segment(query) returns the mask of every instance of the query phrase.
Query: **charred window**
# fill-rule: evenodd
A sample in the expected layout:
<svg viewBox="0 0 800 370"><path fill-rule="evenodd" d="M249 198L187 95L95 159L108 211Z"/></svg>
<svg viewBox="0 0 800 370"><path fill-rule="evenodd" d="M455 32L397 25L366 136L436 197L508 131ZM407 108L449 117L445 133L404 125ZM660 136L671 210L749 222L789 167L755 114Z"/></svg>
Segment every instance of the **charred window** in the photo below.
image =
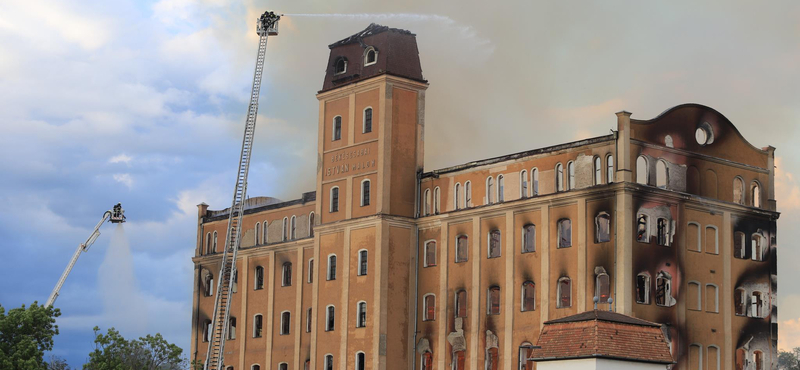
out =
<svg viewBox="0 0 800 370"><path fill-rule="evenodd" d="M759 233L754 233L751 238L751 259L755 261L763 261L764 243L764 237Z"/></svg>
<svg viewBox="0 0 800 370"><path fill-rule="evenodd" d="M466 368L466 360L465 351L456 351L453 355L453 370L465 370Z"/></svg>
<svg viewBox="0 0 800 370"><path fill-rule="evenodd" d="M213 274L209 273L207 273L204 277L204 281L203 286L204 296L208 297L213 295Z"/></svg>
<svg viewBox="0 0 800 370"><path fill-rule="evenodd" d="M734 250L733 253L735 258L743 259L747 259L746 244L746 235L742 232L738 231L734 233L733 244L735 245L733 246Z"/></svg>
<svg viewBox="0 0 800 370"><path fill-rule="evenodd" d="M261 266L257 266L255 269L255 281L254 290L259 290L263 289L264 285L264 268Z"/></svg>
<svg viewBox="0 0 800 370"><path fill-rule="evenodd" d="M571 229L571 220L567 219L562 219L558 221L558 233L559 237L558 244L558 248L564 248L571 247L572 236Z"/></svg>
<svg viewBox="0 0 800 370"><path fill-rule="evenodd" d="M283 276L282 282L282 286L291 286L292 284L292 264L289 262L285 262L283 265L283 271L282 278Z"/></svg>
<svg viewBox="0 0 800 370"><path fill-rule="evenodd" d="M230 317L228 321L228 326L227 339L230 340L235 340L236 338L236 325L237 325L235 317Z"/></svg>
<svg viewBox="0 0 800 370"><path fill-rule="evenodd" d="M486 350L486 370L498 370L500 365L499 364L499 353L498 348L491 347Z"/></svg>
<svg viewBox="0 0 800 370"><path fill-rule="evenodd" d="M751 186L751 190L750 193L752 201L751 205L754 207L759 208L761 207L761 196L760 187L758 183L757 182L753 182Z"/></svg>
<svg viewBox="0 0 800 370"><path fill-rule="evenodd" d="M751 298L751 317L760 318L764 317L763 312L763 300L762 293L758 291L753 291Z"/></svg>
<svg viewBox="0 0 800 370"><path fill-rule="evenodd" d="M608 303L608 299L610 298L610 279L608 273L601 273L596 276L595 285L595 296L599 298L598 303Z"/></svg>
<svg viewBox="0 0 800 370"><path fill-rule="evenodd" d="M648 216L641 214L637 218L637 241L644 243L649 243L648 222Z"/></svg>
<svg viewBox="0 0 800 370"><path fill-rule="evenodd" d="M500 315L500 287L496 286L493 286L489 288L487 296L487 315Z"/></svg>
<svg viewBox="0 0 800 370"><path fill-rule="evenodd" d="M558 294L557 308L566 308L571 307L571 281L569 277L563 277L558 280L557 292Z"/></svg>
<svg viewBox="0 0 800 370"><path fill-rule="evenodd" d="M739 204L744 204L744 183L741 177L734 177L733 188L733 202Z"/></svg>
<svg viewBox="0 0 800 370"><path fill-rule="evenodd" d="M488 258L496 258L501 256L501 232L498 230L493 230L489 233L488 248Z"/></svg>
<svg viewBox="0 0 800 370"><path fill-rule="evenodd" d="M432 357L432 353L427 351L422 355L420 370L432 370L433 368Z"/></svg>
<svg viewBox="0 0 800 370"><path fill-rule="evenodd" d="M661 270L658 275L656 279L656 295L655 293L656 304L660 306L666 306L664 307L672 306L671 285L671 276Z"/></svg>
<svg viewBox="0 0 800 370"><path fill-rule="evenodd" d="M424 315L423 317L423 321L431 321L435 320L435 316L436 304L435 295L431 294L424 295L423 303L424 307L423 308Z"/></svg>
<svg viewBox="0 0 800 370"><path fill-rule="evenodd" d="M763 352L757 350L753 352L753 357L754 369L757 370L762 370L764 369L763 356Z"/></svg>
<svg viewBox="0 0 800 370"><path fill-rule="evenodd" d="M735 314L738 316L747 316L747 296L745 290L741 288L736 288L734 294L734 298Z"/></svg>
<svg viewBox="0 0 800 370"><path fill-rule="evenodd" d="M650 304L650 276L646 274L642 273L637 276L636 281L636 302L640 304Z"/></svg>
<svg viewBox="0 0 800 370"><path fill-rule="evenodd" d="M456 255L455 261L456 263L468 261L469 250L468 245L468 237L465 235L459 235L456 239Z"/></svg>
<svg viewBox="0 0 800 370"><path fill-rule="evenodd" d="M658 245L665 246L669 246L669 232L668 221L664 218L657 218L657 241Z"/></svg>
<svg viewBox="0 0 800 370"><path fill-rule="evenodd" d="M462 318L467 316L467 291L462 289L457 291L455 295L455 308L456 312L455 313L456 317L462 317Z"/></svg>
<svg viewBox="0 0 800 370"><path fill-rule="evenodd" d="M522 253L526 253L535 252L536 248L536 226L532 224L528 224L523 227L522 241L523 241L522 249Z"/></svg>
<svg viewBox="0 0 800 370"><path fill-rule="evenodd" d="M597 215L595 219L596 235L596 242L599 243L610 242L610 216L607 212L602 212Z"/></svg>
<svg viewBox="0 0 800 370"><path fill-rule="evenodd" d="M522 299L521 307L521 311L531 311L535 310L535 284L530 281L523 282L521 295Z"/></svg>
<svg viewBox="0 0 800 370"><path fill-rule="evenodd" d="M424 267L436 266L436 241L428 241L425 245L425 254Z"/></svg>

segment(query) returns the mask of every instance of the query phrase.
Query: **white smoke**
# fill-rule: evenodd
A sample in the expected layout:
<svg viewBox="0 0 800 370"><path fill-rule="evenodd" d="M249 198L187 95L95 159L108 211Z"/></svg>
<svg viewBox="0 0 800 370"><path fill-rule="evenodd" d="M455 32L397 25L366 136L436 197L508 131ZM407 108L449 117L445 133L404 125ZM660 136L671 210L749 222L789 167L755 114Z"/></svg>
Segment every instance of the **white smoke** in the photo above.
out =
<svg viewBox="0 0 800 370"><path fill-rule="evenodd" d="M106 325L115 327L122 332L138 335L143 334L147 327L147 306L137 286L135 276L132 256L128 239L125 234L123 224L117 224L103 262L99 268L98 277L99 288L102 298Z"/></svg>

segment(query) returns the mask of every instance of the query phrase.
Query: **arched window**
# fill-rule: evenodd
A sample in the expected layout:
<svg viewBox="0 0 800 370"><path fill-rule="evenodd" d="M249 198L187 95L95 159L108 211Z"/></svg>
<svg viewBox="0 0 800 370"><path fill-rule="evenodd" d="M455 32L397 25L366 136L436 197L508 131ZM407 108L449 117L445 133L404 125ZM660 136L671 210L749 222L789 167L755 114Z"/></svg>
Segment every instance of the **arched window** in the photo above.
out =
<svg viewBox="0 0 800 370"><path fill-rule="evenodd" d="M288 370L288 364L286 363L280 363L279 366L278 370Z"/></svg>
<svg viewBox="0 0 800 370"><path fill-rule="evenodd" d="M377 60L377 52L374 47L370 46L365 50L364 59L364 66L367 66L375 64Z"/></svg>
<svg viewBox="0 0 800 370"><path fill-rule="evenodd" d="M763 352L759 350L757 350L753 352L753 356L754 370L764 370L764 365Z"/></svg>
<svg viewBox="0 0 800 370"><path fill-rule="evenodd" d="M358 251L358 276L362 276L367 275L368 269L368 251L364 249Z"/></svg>
<svg viewBox="0 0 800 370"><path fill-rule="evenodd" d="M424 267L436 266L436 241L426 241L424 249Z"/></svg>
<svg viewBox="0 0 800 370"><path fill-rule="evenodd" d="M281 314L281 320L280 335L286 335L290 334L290 325L291 313L288 311L283 311Z"/></svg>
<svg viewBox="0 0 800 370"><path fill-rule="evenodd" d="M213 295L213 285L214 283L213 276L210 272L205 275L204 280L204 296L209 297Z"/></svg>
<svg viewBox="0 0 800 370"><path fill-rule="evenodd" d="M238 269L234 269L232 275L232 283L233 283L231 288L233 293L236 293L238 290Z"/></svg>
<svg viewBox="0 0 800 370"><path fill-rule="evenodd" d="M520 198L524 198L528 197L528 180L527 171L523 169L520 173Z"/></svg>
<svg viewBox="0 0 800 370"><path fill-rule="evenodd" d="M356 353L355 364L355 370L365 370L365 353L360 351Z"/></svg>
<svg viewBox="0 0 800 370"><path fill-rule="evenodd" d="M557 293L558 295L557 308L566 308L571 307L571 279L568 277L562 277L558 279Z"/></svg>
<svg viewBox="0 0 800 370"><path fill-rule="evenodd" d="M206 236L206 245L205 252L206 254L210 254L213 253L211 247L212 243L211 234L209 231Z"/></svg>
<svg viewBox="0 0 800 370"><path fill-rule="evenodd" d="M212 249L212 253L217 251L218 237L218 235L216 231L213 232Z"/></svg>
<svg viewBox="0 0 800 370"><path fill-rule="evenodd" d="M308 262L308 270L307 283L313 283L314 269L314 260L312 257Z"/></svg>
<svg viewBox="0 0 800 370"><path fill-rule="evenodd" d="M500 287L496 286L492 286L488 289L487 300L487 315L500 315L500 303L501 299L500 294Z"/></svg>
<svg viewBox="0 0 800 370"><path fill-rule="evenodd" d="M656 277L656 293L655 295L656 305L668 307L672 306L674 303L674 299L671 292L671 276L667 273L661 270Z"/></svg>
<svg viewBox="0 0 800 370"><path fill-rule="evenodd" d="M471 183L472 182L469 181L465 182L465 199L464 206L468 208L472 206L472 192Z"/></svg>
<svg viewBox="0 0 800 370"><path fill-rule="evenodd" d="M286 217L283 218L282 229L282 241L287 241L289 237L289 229L288 218Z"/></svg>
<svg viewBox="0 0 800 370"><path fill-rule="evenodd" d="M260 244L260 232L261 228L260 223L257 222L255 225L254 230L255 234L254 243L256 245Z"/></svg>
<svg viewBox="0 0 800 370"><path fill-rule="evenodd" d="M564 179L563 166L561 163L557 163L555 169L555 187L558 192L564 191Z"/></svg>
<svg viewBox="0 0 800 370"><path fill-rule="evenodd" d="M696 281L689 281L687 285L688 285L687 300L687 309L697 311L702 311L702 297L700 287L700 283Z"/></svg>
<svg viewBox="0 0 800 370"><path fill-rule="evenodd" d="M309 214L309 218L308 235L311 237L315 236L314 235L314 230L315 214L316 213L312 212ZM265 235L266 237L266 232Z"/></svg>
<svg viewBox="0 0 800 370"><path fill-rule="evenodd" d="M572 190L576 188L575 167L574 162L570 161L567 165L568 175L569 176L568 183L568 190Z"/></svg>
<svg viewBox="0 0 800 370"><path fill-rule="evenodd" d="M529 358L533 357L533 345L529 342L523 342L519 347L518 370L533 370L533 362L528 360Z"/></svg>
<svg viewBox="0 0 800 370"><path fill-rule="evenodd" d="M486 178L486 204L491 204L493 203L494 189L493 191L494 185L494 180L491 176Z"/></svg>
<svg viewBox="0 0 800 370"><path fill-rule="evenodd" d="M735 359L735 370L745 370L747 358L746 360L746 350L743 348L739 348L736 350Z"/></svg>
<svg viewBox="0 0 800 370"><path fill-rule="evenodd" d="M373 108L369 107L368 107L364 109L363 114L363 120L362 133L368 133L372 132Z"/></svg>
<svg viewBox="0 0 800 370"><path fill-rule="evenodd" d="M758 318L764 318L763 311L763 297L761 292L757 291L753 291L751 295L751 317Z"/></svg>
<svg viewBox="0 0 800 370"><path fill-rule="evenodd" d="M325 331L333 331L335 328L335 307L332 305L328 305L326 308L326 318Z"/></svg>
<svg viewBox="0 0 800 370"><path fill-rule="evenodd" d="M687 224L686 243L687 250L695 252L702 252L702 242L701 227L699 223L692 221Z"/></svg>
<svg viewBox="0 0 800 370"><path fill-rule="evenodd" d="M307 333L310 333L312 329L312 309L310 306L307 310L306 330Z"/></svg>
<svg viewBox="0 0 800 370"><path fill-rule="evenodd" d="M758 232L751 235L751 259L754 261L764 261L764 237Z"/></svg>
<svg viewBox="0 0 800 370"><path fill-rule="evenodd" d="M648 166L647 159L643 156L638 156L636 163L637 169L636 178L636 182L643 185L648 185Z"/></svg>
<svg viewBox="0 0 800 370"><path fill-rule="evenodd" d="M251 366L251 370L261 370L260 365L255 364Z"/></svg>
<svg viewBox="0 0 800 370"><path fill-rule="evenodd" d="M648 218L645 214L640 214L637 218L637 241L644 243L649 243L649 235Z"/></svg>
<svg viewBox="0 0 800 370"><path fill-rule="evenodd" d="M747 296L746 291L742 288L736 288L734 293L734 297L735 315L740 316L747 316Z"/></svg>
<svg viewBox="0 0 800 370"><path fill-rule="evenodd" d="M420 370L432 370L433 368L432 358L432 354L430 351L426 351L422 354L421 359L421 361Z"/></svg>
<svg viewBox="0 0 800 370"><path fill-rule="evenodd" d="M532 195L534 195L535 196L539 194L539 172L537 168L533 168L531 171L531 177L532 187L531 185Z"/></svg>
<svg viewBox="0 0 800 370"><path fill-rule="evenodd" d="M528 253L536 251L536 229L535 225L531 224L527 224L523 227L522 234L522 253Z"/></svg>
<svg viewBox="0 0 800 370"><path fill-rule="evenodd" d="M606 272L602 272L597 275L595 281L595 296L599 298L598 303L608 303L608 299L610 298L610 280L609 276Z"/></svg>
<svg viewBox="0 0 800 370"><path fill-rule="evenodd" d="M669 246L669 232L668 221L664 218L657 218L657 244L663 246Z"/></svg>
<svg viewBox="0 0 800 370"><path fill-rule="evenodd" d="M304 364L304 366L303 370L311 370L310 367L310 359L307 359Z"/></svg>
<svg viewBox="0 0 800 370"><path fill-rule="evenodd" d="M718 287L714 284L708 284L705 285L706 305L706 312L719 313L719 302Z"/></svg>
<svg viewBox="0 0 800 370"><path fill-rule="evenodd" d="M334 361L333 356L332 354L329 354L325 355L324 365L324 369L322 370L333 370L333 363Z"/></svg>
<svg viewBox="0 0 800 370"><path fill-rule="evenodd" d="M558 233L559 237L558 242L558 248L564 248L571 247L572 234L571 231L571 219L562 219L558 221Z"/></svg>
<svg viewBox="0 0 800 370"><path fill-rule="evenodd" d="M328 267L327 280L336 280L336 268L337 258L335 254L331 254L328 258Z"/></svg>
<svg viewBox="0 0 800 370"><path fill-rule="evenodd" d="M212 332L212 324L211 320L205 320L203 326L203 331L202 342L206 342L210 341L210 336Z"/></svg>
<svg viewBox="0 0 800 370"><path fill-rule="evenodd" d="M468 237L465 235L460 235L456 237L456 246L455 261L456 263L468 261L469 250L468 245Z"/></svg>
<svg viewBox="0 0 800 370"><path fill-rule="evenodd" d="M497 193L497 197L496 198L499 202L503 202L504 200L504 176L502 175L498 175Z"/></svg>
<svg viewBox="0 0 800 370"><path fill-rule="evenodd" d="M650 304L650 287L651 287L649 274L645 273L641 273L637 275L636 282L636 302L640 304Z"/></svg>
<svg viewBox="0 0 800 370"><path fill-rule="evenodd" d="M701 370L703 369L702 365L703 361L702 356L702 345L694 343L689 346L688 360L689 366L689 370Z"/></svg>
<svg viewBox="0 0 800 370"><path fill-rule="evenodd" d="M267 244L268 242L268 224L267 220L264 220L262 224L263 230L261 243L263 244Z"/></svg>
<svg viewBox="0 0 800 370"><path fill-rule="evenodd" d="M527 281L522 284L521 299L521 311L535 311L535 285L532 281Z"/></svg>
<svg viewBox="0 0 800 370"><path fill-rule="evenodd" d="M613 155L609 154L606 158L606 168L607 172L606 177L606 181L609 185L610 184L614 182L614 173L615 175L614 166L614 160Z"/></svg>
<svg viewBox="0 0 800 370"><path fill-rule="evenodd" d="M330 203L329 210L331 213L336 212L338 212L339 208L339 188L340 187L336 186L331 188L330 193Z"/></svg>
<svg viewBox="0 0 800 370"><path fill-rule="evenodd" d="M290 237L292 240L296 239L296 216L293 215L291 218L290 225Z"/></svg>
<svg viewBox="0 0 800 370"><path fill-rule="evenodd" d="M733 241L734 248L733 253L735 258L743 259L747 259L746 244L746 235L740 231L735 231Z"/></svg>
<svg viewBox="0 0 800 370"><path fill-rule="evenodd" d="M497 347L486 348L485 370L499 370L500 366L499 361L499 351Z"/></svg>
<svg viewBox="0 0 800 370"><path fill-rule="evenodd" d="M426 189L424 193L424 215L428 217L431 213L431 194L430 189Z"/></svg>
<svg viewBox="0 0 800 370"><path fill-rule="evenodd" d="M455 317L467 317L467 294L466 290L462 289L455 292Z"/></svg>
<svg viewBox="0 0 800 370"><path fill-rule="evenodd" d="M282 286L291 286L292 284L292 263L290 262L285 262L282 266Z"/></svg>
<svg viewBox="0 0 800 370"><path fill-rule="evenodd" d="M719 245L718 230L716 226L712 225L707 225L705 229L705 249L706 253L713 254L719 254Z"/></svg>
<svg viewBox="0 0 800 370"><path fill-rule="evenodd" d="M733 202L739 204L744 204L744 183L741 177L736 176L733 181Z"/></svg>
<svg viewBox="0 0 800 370"><path fill-rule="evenodd" d="M370 180L366 179L361 182L361 207L365 206L370 205L370 184L371 184Z"/></svg>
<svg viewBox="0 0 800 370"><path fill-rule="evenodd" d="M752 201L752 206L758 208L762 207L761 206L761 198L760 185L756 182L754 181L751 185L751 189L750 193Z"/></svg>
<svg viewBox="0 0 800 370"><path fill-rule="evenodd" d="M454 209L459 211L460 207L460 197L461 185L460 183L456 183L454 187Z"/></svg>
<svg viewBox="0 0 800 370"><path fill-rule="evenodd" d="M669 183L668 176L668 168L666 162L663 160L658 160L656 163L656 184L658 188L666 189Z"/></svg>
<svg viewBox="0 0 800 370"><path fill-rule="evenodd" d="M230 340L235 340L236 338L236 317L229 317L228 323L227 334L227 339Z"/></svg>
<svg viewBox="0 0 800 370"><path fill-rule="evenodd" d="M431 321L435 320L435 313L436 307L435 294L429 293L424 296L423 301L423 321Z"/></svg>
<svg viewBox="0 0 800 370"><path fill-rule="evenodd" d="M720 370L721 363L720 360L720 350L718 346L714 345L709 345L707 348L707 370Z"/></svg>
<svg viewBox="0 0 800 370"><path fill-rule="evenodd" d="M332 137L332 141L336 141L341 139L342 129L342 117L340 116L335 116L333 119Z"/></svg>
<svg viewBox="0 0 800 370"><path fill-rule="evenodd" d="M347 61L344 57L340 57L338 58L337 58L334 64L334 74L336 75L346 73Z"/></svg>
<svg viewBox="0 0 800 370"><path fill-rule="evenodd" d="M264 285L264 268L261 266L256 266L255 270L254 289L255 290L259 290L263 289Z"/></svg>
<svg viewBox="0 0 800 370"><path fill-rule="evenodd" d="M437 186L434 190L433 204L434 210L434 214L439 214L440 212L440 188Z"/></svg>
<svg viewBox="0 0 800 370"><path fill-rule="evenodd" d="M605 212L600 212L595 218L596 235L595 239L596 243L604 243L610 241L610 215Z"/></svg>
<svg viewBox="0 0 800 370"><path fill-rule="evenodd" d="M599 185L603 184L602 179L602 161L600 157L596 156L595 156L593 160L594 170L594 185Z"/></svg>
<svg viewBox="0 0 800 370"><path fill-rule="evenodd" d="M358 303L357 308L357 314L356 327L363 328L361 327L366 327L367 303L364 301L362 301Z"/></svg>
<svg viewBox="0 0 800 370"><path fill-rule="evenodd" d="M488 236L488 258L496 258L501 256L501 232L498 230L491 230Z"/></svg>

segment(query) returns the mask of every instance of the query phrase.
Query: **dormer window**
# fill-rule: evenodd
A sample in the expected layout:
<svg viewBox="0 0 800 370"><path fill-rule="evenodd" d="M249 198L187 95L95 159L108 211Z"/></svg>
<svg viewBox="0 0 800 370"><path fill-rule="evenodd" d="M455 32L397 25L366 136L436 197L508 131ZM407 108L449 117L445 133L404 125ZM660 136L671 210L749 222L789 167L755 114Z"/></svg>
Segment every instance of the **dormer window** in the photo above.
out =
<svg viewBox="0 0 800 370"><path fill-rule="evenodd" d="M374 47L369 46L365 51L364 58L364 66L367 66L375 64L377 60L377 52L374 48Z"/></svg>
<svg viewBox="0 0 800 370"><path fill-rule="evenodd" d="M344 57L341 57L337 58L334 64L334 73L335 75L344 74L346 71L347 65L347 61Z"/></svg>

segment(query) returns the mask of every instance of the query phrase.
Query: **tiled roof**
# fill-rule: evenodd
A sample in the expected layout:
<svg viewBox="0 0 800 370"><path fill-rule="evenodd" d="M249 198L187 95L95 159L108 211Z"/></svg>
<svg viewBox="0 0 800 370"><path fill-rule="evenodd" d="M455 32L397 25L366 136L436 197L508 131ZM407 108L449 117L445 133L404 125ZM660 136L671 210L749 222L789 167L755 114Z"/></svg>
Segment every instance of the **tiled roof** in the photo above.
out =
<svg viewBox="0 0 800 370"><path fill-rule="evenodd" d="M595 310L572 316L546 322L539 338L538 345L542 349L535 349L532 356L535 361L545 361L587 358L603 358L666 364L674 363L668 345L658 324L618 314Z"/></svg>

